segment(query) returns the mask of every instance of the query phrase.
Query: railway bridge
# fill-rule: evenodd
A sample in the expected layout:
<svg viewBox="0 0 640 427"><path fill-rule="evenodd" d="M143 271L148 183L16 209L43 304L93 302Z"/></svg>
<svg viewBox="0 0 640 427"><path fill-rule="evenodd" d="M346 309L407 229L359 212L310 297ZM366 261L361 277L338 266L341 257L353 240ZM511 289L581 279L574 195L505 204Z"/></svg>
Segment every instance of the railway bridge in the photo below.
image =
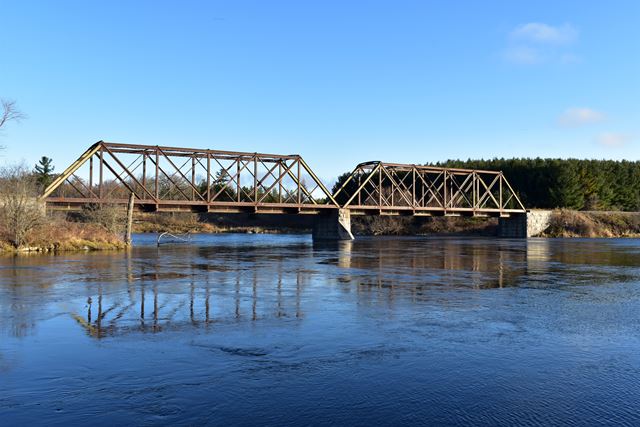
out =
<svg viewBox="0 0 640 427"><path fill-rule="evenodd" d="M49 210L74 210L93 204L127 205L131 197L135 209L148 212L177 211L223 213L282 214L312 215L316 217L314 231L314 239L352 239L350 220L352 215L472 216L477 217L499 217L503 234L509 237L526 237L526 210L501 171L459 169L372 161L358 164L346 179L340 180L330 191L300 155L283 155L115 143L100 141L90 147L45 189L41 198Z"/></svg>

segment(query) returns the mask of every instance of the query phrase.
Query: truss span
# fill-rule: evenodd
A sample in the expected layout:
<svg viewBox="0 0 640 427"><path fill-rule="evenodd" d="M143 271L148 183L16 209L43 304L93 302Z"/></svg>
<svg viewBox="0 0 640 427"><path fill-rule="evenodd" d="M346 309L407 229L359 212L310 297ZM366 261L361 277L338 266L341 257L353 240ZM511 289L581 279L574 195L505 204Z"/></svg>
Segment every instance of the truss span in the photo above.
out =
<svg viewBox="0 0 640 427"><path fill-rule="evenodd" d="M300 155L281 155L112 143L100 141L93 145L46 188L42 197L50 209L77 209L89 204L105 204L126 205L132 193L136 209L150 211L179 211L233 213L281 213L312 214L331 213L339 209L348 210L350 215L440 215L507 216L527 212L501 171L459 169L377 162L360 163L332 195Z"/></svg>
<svg viewBox="0 0 640 427"><path fill-rule="evenodd" d="M264 213L306 213L315 214L339 207L329 191L299 155L280 155L112 143L100 141L92 146L46 188L42 196L49 208L56 209L74 209L89 204L106 204L125 205L131 193L135 196L134 206L140 210L157 211L182 211L233 213L241 212Z"/></svg>
<svg viewBox="0 0 640 427"><path fill-rule="evenodd" d="M502 216L526 212L525 208L508 182L502 172L496 171L459 169L377 162L360 163L332 196L341 207L349 209L352 215L372 214L391 215L420 215L424 216L439 215Z"/></svg>

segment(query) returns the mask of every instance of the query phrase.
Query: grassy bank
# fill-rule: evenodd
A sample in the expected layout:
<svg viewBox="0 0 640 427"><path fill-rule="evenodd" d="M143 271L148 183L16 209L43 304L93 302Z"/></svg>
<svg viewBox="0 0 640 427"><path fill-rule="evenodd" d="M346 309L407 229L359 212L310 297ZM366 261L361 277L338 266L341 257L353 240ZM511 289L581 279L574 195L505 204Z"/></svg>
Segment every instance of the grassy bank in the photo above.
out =
<svg viewBox="0 0 640 427"><path fill-rule="evenodd" d="M0 229L0 252L6 253L49 252L76 251L115 250L120 250L126 247L121 234L110 232L101 225L92 223L84 223L69 221L58 218L48 218L48 222L34 228L28 232L24 239L24 243L18 247L12 244L9 234L4 229Z"/></svg>
<svg viewBox="0 0 640 427"><path fill-rule="evenodd" d="M610 212L588 211L578 211L562 209L553 211L549 227L543 232L543 237L640 237L640 213L632 212Z"/></svg>

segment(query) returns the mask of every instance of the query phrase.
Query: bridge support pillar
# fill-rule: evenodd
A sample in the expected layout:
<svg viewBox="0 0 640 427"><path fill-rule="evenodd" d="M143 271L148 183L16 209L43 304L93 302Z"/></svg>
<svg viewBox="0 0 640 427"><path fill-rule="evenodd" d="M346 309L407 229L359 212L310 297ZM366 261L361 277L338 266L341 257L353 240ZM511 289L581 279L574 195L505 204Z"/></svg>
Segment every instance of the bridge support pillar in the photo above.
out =
<svg viewBox="0 0 640 427"><path fill-rule="evenodd" d="M508 238L526 238L538 236L546 230L550 223L552 211L538 210L533 210L522 214L513 214L509 217L499 219L498 230L498 236Z"/></svg>
<svg viewBox="0 0 640 427"><path fill-rule="evenodd" d="M351 232L350 211L347 209L336 209L325 215L319 215L316 219L313 229L313 240L350 240L354 239L353 235Z"/></svg>

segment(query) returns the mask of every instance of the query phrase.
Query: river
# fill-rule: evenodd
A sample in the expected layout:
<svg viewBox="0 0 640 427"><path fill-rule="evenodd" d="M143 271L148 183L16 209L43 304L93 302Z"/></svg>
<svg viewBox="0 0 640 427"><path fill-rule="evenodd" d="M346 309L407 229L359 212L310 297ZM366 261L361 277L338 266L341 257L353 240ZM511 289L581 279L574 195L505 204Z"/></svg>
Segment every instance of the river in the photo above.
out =
<svg viewBox="0 0 640 427"><path fill-rule="evenodd" d="M314 245L308 235L196 235L191 242L156 245L155 235L136 235L131 252L0 257L0 425L274 425L515 425L639 425L640 415L640 239L546 239L512 240L469 238L362 238L349 242Z"/></svg>

